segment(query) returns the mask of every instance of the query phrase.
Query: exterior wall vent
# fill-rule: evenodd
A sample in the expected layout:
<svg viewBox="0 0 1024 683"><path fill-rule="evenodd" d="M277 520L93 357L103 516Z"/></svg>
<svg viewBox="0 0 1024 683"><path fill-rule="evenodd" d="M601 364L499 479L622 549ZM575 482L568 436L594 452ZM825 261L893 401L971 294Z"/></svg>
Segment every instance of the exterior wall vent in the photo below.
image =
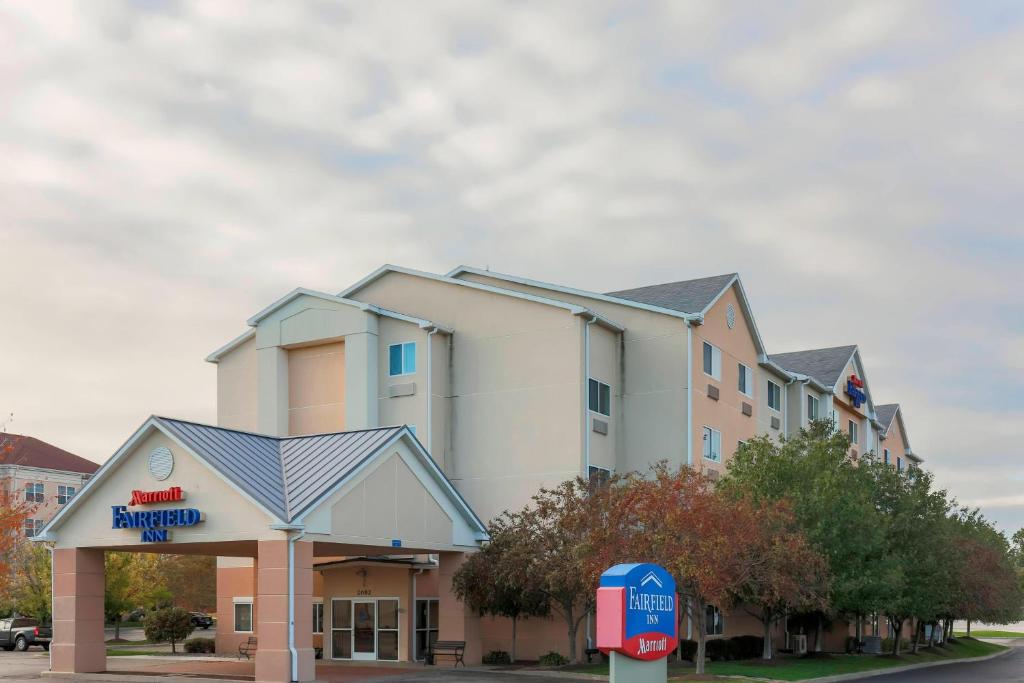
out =
<svg viewBox="0 0 1024 683"><path fill-rule="evenodd" d="M600 434L607 435L609 426L607 421L594 418L593 420L592 427L593 431Z"/></svg>
<svg viewBox="0 0 1024 683"><path fill-rule="evenodd" d="M709 383L707 389L707 393L708 397L714 400L719 400L719 391L718 387L714 385Z"/></svg>
<svg viewBox="0 0 1024 683"><path fill-rule="evenodd" d="M388 386L388 393L389 397L397 397L414 395L416 392L416 382L410 382L408 383L396 384Z"/></svg>
<svg viewBox="0 0 1024 683"><path fill-rule="evenodd" d="M743 401L741 409L742 413L747 416L752 416L752 405Z"/></svg>

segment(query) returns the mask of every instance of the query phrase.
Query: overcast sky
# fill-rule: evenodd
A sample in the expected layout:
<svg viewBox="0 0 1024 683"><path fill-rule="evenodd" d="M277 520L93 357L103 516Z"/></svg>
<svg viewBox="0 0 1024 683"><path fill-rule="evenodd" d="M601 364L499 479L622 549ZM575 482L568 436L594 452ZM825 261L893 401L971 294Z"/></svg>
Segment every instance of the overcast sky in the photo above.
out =
<svg viewBox="0 0 1024 683"><path fill-rule="evenodd" d="M63 3L28 0L0 5L0 413L15 412L9 431L33 435L100 462L106 459L150 413L215 421L215 369L204 356L245 329L244 319L298 285L336 293L386 261L443 273L461 262L599 291L740 271L770 352L859 343L875 402L903 404L912 444L944 486L1009 529L1024 525L1022 442L1024 359L1024 13L1019 2L738 3L460 2L183 2Z"/></svg>

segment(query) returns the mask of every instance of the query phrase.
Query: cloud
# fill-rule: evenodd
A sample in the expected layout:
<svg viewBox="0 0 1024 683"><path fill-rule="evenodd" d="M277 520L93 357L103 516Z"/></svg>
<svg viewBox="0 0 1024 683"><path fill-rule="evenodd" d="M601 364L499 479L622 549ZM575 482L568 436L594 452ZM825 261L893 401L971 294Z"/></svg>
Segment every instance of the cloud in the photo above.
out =
<svg viewBox="0 0 1024 683"><path fill-rule="evenodd" d="M892 2L732 8L716 2L614 4L486 3L209 3L166 0L134 3L9 3L0 8L0 293L0 412L16 411L13 427L102 461L149 412L214 420L214 371L201 358L244 329L245 318L296 285L337 291L386 261L440 271L464 262L601 291L739 270L771 351L845 343L860 343L876 400L902 402L915 448L958 497L975 500L1013 496L1020 452L1022 302L1017 294L1022 240L1024 25L1020 12L991 7ZM1024 511L992 504L1002 524L1024 524Z"/></svg>

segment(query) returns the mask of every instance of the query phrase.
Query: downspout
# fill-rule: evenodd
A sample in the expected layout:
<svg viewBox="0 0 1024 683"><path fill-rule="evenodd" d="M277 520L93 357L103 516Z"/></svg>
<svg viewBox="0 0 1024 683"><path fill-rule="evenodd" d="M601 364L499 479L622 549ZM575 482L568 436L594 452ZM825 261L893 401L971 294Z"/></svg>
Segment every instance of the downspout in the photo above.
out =
<svg viewBox="0 0 1024 683"><path fill-rule="evenodd" d="M789 388L796 380L794 377L785 383L785 391L783 399L783 409L784 413L783 424L783 436L788 439L789 433L788 427L789 421L788 402Z"/></svg>
<svg viewBox="0 0 1024 683"><path fill-rule="evenodd" d="M291 666L291 681L298 681L298 654L295 642L295 575L294 544L305 536L305 530L301 529L298 534L289 538L288 543L288 611L289 615L288 636L288 647L290 652Z"/></svg>
<svg viewBox="0 0 1024 683"><path fill-rule="evenodd" d="M686 400L687 422L687 446L686 450L687 466L693 467L693 403L692 399L693 395L692 380L693 354L693 348L692 325L689 319L685 319L687 331L687 393Z"/></svg>
<svg viewBox="0 0 1024 683"><path fill-rule="evenodd" d="M426 410L426 444L427 450L433 459L432 438L432 404L433 400L432 385L432 367L433 363L432 350L432 336L436 334L438 330L437 327L433 327L427 334L427 340L426 351L427 359L426 382L427 405Z"/></svg>

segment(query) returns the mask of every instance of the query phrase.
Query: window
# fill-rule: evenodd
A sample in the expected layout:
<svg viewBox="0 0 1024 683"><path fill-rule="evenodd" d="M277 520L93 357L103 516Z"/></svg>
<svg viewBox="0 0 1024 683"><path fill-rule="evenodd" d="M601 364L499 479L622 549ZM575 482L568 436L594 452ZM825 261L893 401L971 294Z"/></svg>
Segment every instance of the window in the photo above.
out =
<svg viewBox="0 0 1024 683"><path fill-rule="evenodd" d="M313 634L323 634L323 623L324 607L322 602L313 602L312 620L313 619Z"/></svg>
<svg viewBox="0 0 1024 683"><path fill-rule="evenodd" d="M27 483L25 487L25 502L35 502L40 503L44 502L44 487L43 483Z"/></svg>
<svg viewBox="0 0 1024 683"><path fill-rule="evenodd" d="M237 632L249 633L253 632L252 611L252 598L234 598L234 631Z"/></svg>
<svg viewBox="0 0 1024 683"><path fill-rule="evenodd" d="M890 464L890 460L889 449L885 448L887 449L883 449L883 461L886 465Z"/></svg>
<svg viewBox="0 0 1024 683"><path fill-rule="evenodd" d="M782 387L769 379L767 383L768 395L768 405L770 409L777 411L781 411L782 400L781 395Z"/></svg>
<svg viewBox="0 0 1024 683"><path fill-rule="evenodd" d="M25 536L30 538L41 532L44 526L43 520L27 518L24 521L24 532Z"/></svg>
<svg viewBox="0 0 1024 683"><path fill-rule="evenodd" d="M378 599L377 604L377 644L376 655L379 660L397 661L399 654L399 601L395 599Z"/></svg>
<svg viewBox="0 0 1024 683"><path fill-rule="evenodd" d="M717 348L707 342L703 342L703 372L717 380L721 380L721 351Z"/></svg>
<svg viewBox="0 0 1024 683"><path fill-rule="evenodd" d="M589 395L589 410L606 416L610 416L610 386L592 378L589 381L588 391Z"/></svg>
<svg viewBox="0 0 1024 683"><path fill-rule="evenodd" d="M749 396L753 395L753 370L741 363L738 363L738 390L745 395Z"/></svg>
<svg viewBox="0 0 1024 683"><path fill-rule="evenodd" d="M439 600L435 599L417 599L415 613L415 657L418 662L425 659L429 647L438 640L439 625L438 618L438 612Z"/></svg>
<svg viewBox="0 0 1024 683"><path fill-rule="evenodd" d="M819 399L813 396L807 396L807 416L809 421L817 420L819 417Z"/></svg>
<svg viewBox="0 0 1024 683"><path fill-rule="evenodd" d="M721 610L711 604L706 607L705 620L705 629L706 635L722 635L724 632L724 619Z"/></svg>
<svg viewBox="0 0 1024 683"><path fill-rule="evenodd" d="M611 477L611 470L603 467L589 466L588 475L589 481L599 487L606 485Z"/></svg>
<svg viewBox="0 0 1024 683"><path fill-rule="evenodd" d="M416 342L406 342L408 343L394 344L389 346L389 376L395 376L413 374L416 372Z"/></svg>
<svg viewBox="0 0 1024 683"><path fill-rule="evenodd" d="M707 427L703 427L703 452L704 458L716 462L721 462L721 433L717 430Z"/></svg>
<svg viewBox="0 0 1024 683"><path fill-rule="evenodd" d="M858 435L858 426L856 422L852 420L848 420L848 429L850 441L853 444L859 444Z"/></svg>
<svg viewBox="0 0 1024 683"><path fill-rule="evenodd" d="M62 505L67 503L76 493L76 488L72 486L59 485L58 488L57 502Z"/></svg>
<svg viewBox="0 0 1024 683"><path fill-rule="evenodd" d="M871 636L880 636L880 630L879 615L875 612L871 617Z"/></svg>
<svg viewBox="0 0 1024 683"><path fill-rule="evenodd" d="M897 469L900 472L904 471L903 470L903 461L901 457L897 457L896 461Z"/></svg>

